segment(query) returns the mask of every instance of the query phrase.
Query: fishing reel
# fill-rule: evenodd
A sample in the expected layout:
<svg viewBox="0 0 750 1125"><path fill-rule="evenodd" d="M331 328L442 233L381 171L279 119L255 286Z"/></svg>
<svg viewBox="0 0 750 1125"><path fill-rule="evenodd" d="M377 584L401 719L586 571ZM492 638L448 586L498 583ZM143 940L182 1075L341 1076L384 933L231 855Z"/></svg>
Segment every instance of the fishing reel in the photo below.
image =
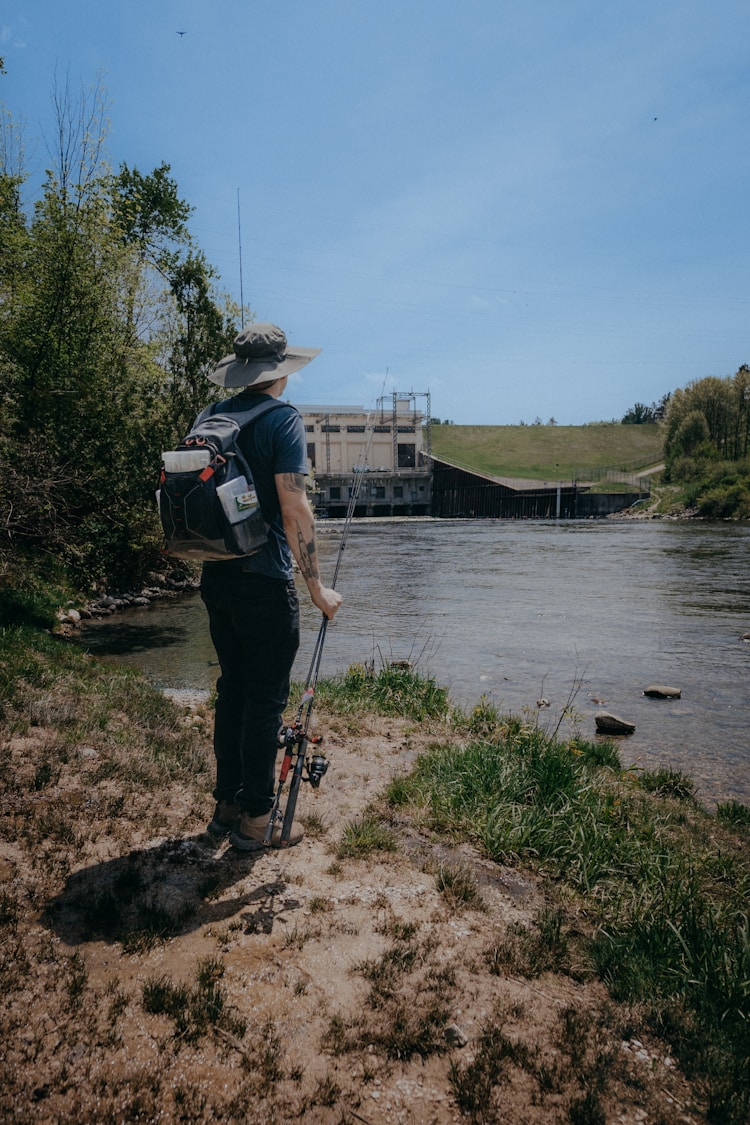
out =
<svg viewBox="0 0 750 1125"><path fill-rule="evenodd" d="M312 789L318 789L322 779L329 767L329 761L320 748L322 741L322 736L305 738L301 725L283 726L278 731L278 744L290 754L298 754L306 742L317 748L305 759L304 764L308 775L302 779L310 783Z"/></svg>
<svg viewBox="0 0 750 1125"><path fill-rule="evenodd" d="M330 764L328 760L322 752L318 751L307 758L305 763L308 775L306 779L310 784L313 789L317 789Z"/></svg>
<svg viewBox="0 0 750 1125"><path fill-rule="evenodd" d="M286 726L282 724L277 735L278 744L280 748L286 749L292 746L296 743L301 732L297 727Z"/></svg>

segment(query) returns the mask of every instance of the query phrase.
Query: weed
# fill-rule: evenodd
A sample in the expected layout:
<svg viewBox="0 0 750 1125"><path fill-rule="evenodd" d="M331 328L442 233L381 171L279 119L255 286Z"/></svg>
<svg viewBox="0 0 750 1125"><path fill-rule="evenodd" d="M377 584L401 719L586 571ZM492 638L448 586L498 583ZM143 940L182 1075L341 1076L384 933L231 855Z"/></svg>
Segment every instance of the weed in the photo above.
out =
<svg viewBox="0 0 750 1125"><path fill-rule="evenodd" d="M119 986L115 981L107 987L106 994L109 998L109 1003L107 1009L107 1041L111 1043L115 1041L115 1031L117 1023L127 1008L129 1003L129 999L127 995Z"/></svg>
<svg viewBox="0 0 750 1125"><path fill-rule="evenodd" d="M532 1069L534 1052L523 1043L514 1041L505 1033L500 1019L483 1028L474 1060L463 1066L455 1062L451 1064L449 1078L459 1109L474 1122L486 1125L504 1120L497 1093L498 1089L510 1081L513 1067L517 1066L523 1069Z"/></svg>
<svg viewBox="0 0 750 1125"><path fill-rule="evenodd" d="M350 1037L351 1023L347 1021L339 1014L335 1014L331 1019L327 1030L322 1037L321 1046L335 1057L342 1056L355 1046Z"/></svg>
<svg viewBox="0 0 750 1125"><path fill-rule="evenodd" d="M400 662L384 664L378 672L371 672L362 665L351 666L344 675L317 682L317 697L322 706L334 713L346 714L366 710L379 714L401 716L419 722L429 719L445 718L449 711L447 691L432 678L419 675L413 668Z"/></svg>
<svg viewBox="0 0 750 1125"><path fill-rule="evenodd" d="M17 893L12 889L4 886L0 888L0 927L6 928L12 933L16 932L20 911Z"/></svg>
<svg viewBox="0 0 750 1125"><path fill-rule="evenodd" d="M681 772L670 767L664 767L654 771L643 771L639 777L639 783L644 790L658 797L669 797L681 800L693 801L695 797L695 785L692 779L688 777Z"/></svg>
<svg viewBox="0 0 750 1125"><path fill-rule="evenodd" d="M567 1006L560 1013L559 1044L562 1051L567 1055L574 1070L580 1072L588 1047L588 1041L592 1023L592 1014L583 1009Z"/></svg>
<svg viewBox="0 0 750 1125"><path fill-rule="evenodd" d="M328 1073L324 1078L320 1080L310 1099L310 1105L320 1105L328 1107L333 1107L337 1102L341 1095L341 1089L332 1077Z"/></svg>
<svg viewBox="0 0 750 1125"><path fill-rule="evenodd" d="M81 1004L88 980L88 971L83 957L79 951L75 951L68 963L69 975L67 981L66 990L70 1007L77 1008Z"/></svg>
<svg viewBox="0 0 750 1125"><path fill-rule="evenodd" d="M479 890L476 877L469 867L464 864L441 863L435 874L435 881L438 890L447 903L454 909L462 906L481 911L486 909L486 905Z"/></svg>
<svg viewBox="0 0 750 1125"><path fill-rule="evenodd" d="M310 812L300 817L301 822L303 825L307 836L314 839L318 839L324 837L328 832L328 826L322 817L314 812Z"/></svg>
<svg viewBox="0 0 750 1125"><path fill-rule="evenodd" d="M389 1059L407 1061L417 1055L423 1059L445 1050L444 1028L448 1017L448 1006L439 996L428 995L417 1003L402 998L389 1008L387 1021L372 1037L372 1041L383 1050Z"/></svg>
<svg viewBox="0 0 750 1125"><path fill-rule="evenodd" d="M619 753L613 744L605 740L591 742L577 738L570 741L569 745L572 752L583 757L585 764L591 767L603 767L618 771L622 769Z"/></svg>
<svg viewBox="0 0 750 1125"><path fill-rule="evenodd" d="M292 929L285 933L283 941L283 948L302 950L309 939L318 935L308 926L299 926L296 922Z"/></svg>
<svg viewBox="0 0 750 1125"><path fill-rule="evenodd" d="M122 936L122 944L124 953L142 953L167 940L180 930L192 912L191 907L185 903L181 908L172 911L151 900L137 904L134 920Z"/></svg>
<svg viewBox="0 0 750 1125"><path fill-rule="evenodd" d="M385 826L379 818L365 815L345 826L342 838L336 848L336 855L338 859L353 858L365 858L374 852L381 851L392 852L397 850L397 845L394 833Z"/></svg>
<svg viewBox="0 0 750 1125"><path fill-rule="evenodd" d="M385 792L385 800L390 806L394 808L410 804L412 789L407 778L395 777L388 785Z"/></svg>
<svg viewBox="0 0 750 1125"><path fill-rule="evenodd" d="M333 905L330 899L324 896L312 896L308 903L311 914L328 913L333 909Z"/></svg>
<svg viewBox="0 0 750 1125"><path fill-rule="evenodd" d="M586 900L596 930L587 947L589 960L618 1000L651 1004L652 1016L668 1034L685 1067L700 1077L730 1123L741 1122L750 1102L750 1035L746 1018L750 972L750 924L747 920L747 902L750 897L750 862L733 818L744 819L733 807L727 818L735 835L721 833L723 818L710 818L695 802L690 781L674 771L659 771L637 786L617 769L614 761L578 740L558 744L521 719L508 723L500 740L436 746L421 757L399 792L431 829L458 837L471 836L496 861L528 863ZM487 953L491 969L535 975L544 968L567 969L569 961L563 917L552 912L529 932L513 930Z"/></svg>
<svg viewBox="0 0 750 1125"><path fill-rule="evenodd" d="M142 989L142 1003L144 1010L150 1014L162 1014L172 1019L175 1026L175 1039L194 1043L214 1028L219 1028L239 1038L245 1035L246 1023L227 1005L224 993L219 983L223 970L222 963L215 958L208 958L198 964L196 984L192 987L185 984L174 984L168 976L152 977L146 980Z"/></svg>
<svg viewBox="0 0 750 1125"><path fill-rule="evenodd" d="M280 1036L271 1020L267 1020L259 1031L259 1042L254 1051L243 1058L243 1064L247 1069L252 1069L254 1086L256 1095L267 1096L274 1085L278 1083L284 1075L281 1064L282 1056L282 1044Z"/></svg>
<svg viewBox="0 0 750 1125"><path fill-rule="evenodd" d="M418 923L405 921L396 917L391 912L382 923L378 924L374 928L376 932L391 938L395 941L408 942L415 937L419 929Z"/></svg>
<svg viewBox="0 0 750 1125"><path fill-rule="evenodd" d="M412 944L399 943L386 950L379 959L365 960L355 966L355 971L365 979L371 986L368 1002L371 1007L376 1008L382 1007L395 996L400 986L401 978L413 969L418 955L418 948Z"/></svg>
<svg viewBox="0 0 750 1125"><path fill-rule="evenodd" d="M466 719L466 728L468 733L477 738L485 738L496 737L502 728L502 720L497 707L483 694Z"/></svg>
<svg viewBox="0 0 750 1125"><path fill-rule="evenodd" d="M53 767L53 763L47 759L40 763L36 770L33 782L33 787L36 792L52 784L56 784L59 779L61 770Z"/></svg>
<svg viewBox="0 0 750 1125"><path fill-rule="evenodd" d="M224 884L222 879L218 872L212 871L208 871L199 881L197 887L197 891L200 897L210 901L215 900L219 897L223 889Z"/></svg>
<svg viewBox="0 0 750 1125"><path fill-rule="evenodd" d="M444 1029L449 1017L450 1000L455 983L455 974L452 968L436 966L432 942L415 943L410 933L407 939L395 941L379 958L363 961L353 969L371 985L366 1002L370 1015L364 1013L359 1024L331 1023L330 1037L340 1051L372 1044L393 1060L407 1060L416 1055L426 1058L445 1049Z"/></svg>
<svg viewBox="0 0 750 1125"><path fill-rule="evenodd" d="M532 980L547 971L565 972L569 963L568 943L564 929L564 916L562 911L546 904L535 918L535 925L530 928L519 925L510 925L504 936L492 945L485 955L490 971L500 977L513 972Z"/></svg>
<svg viewBox="0 0 750 1125"><path fill-rule="evenodd" d="M750 826L750 807L735 800L726 802L722 802L717 805L716 812L718 819L728 824L740 826Z"/></svg>
<svg viewBox="0 0 750 1125"><path fill-rule="evenodd" d="M568 1114L571 1125L606 1125L607 1119L606 1114L602 1106L599 1094L595 1091L588 1091L584 1096L574 1099L569 1106Z"/></svg>

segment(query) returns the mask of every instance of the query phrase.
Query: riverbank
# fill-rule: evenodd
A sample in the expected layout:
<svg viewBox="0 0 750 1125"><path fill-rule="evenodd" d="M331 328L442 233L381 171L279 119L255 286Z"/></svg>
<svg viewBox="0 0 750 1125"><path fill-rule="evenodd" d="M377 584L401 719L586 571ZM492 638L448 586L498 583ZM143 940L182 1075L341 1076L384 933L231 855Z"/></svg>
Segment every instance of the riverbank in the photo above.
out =
<svg viewBox="0 0 750 1125"><path fill-rule="evenodd" d="M652 779L618 770L614 753L552 738L483 704L467 716L453 708L442 689L404 669L368 677L363 670L321 687L317 726L332 764L317 796L303 790L300 809L307 837L296 849L248 857L211 844L203 829L211 811L211 716L204 706L179 707L137 677L106 667L43 633L5 633L2 651L2 974L5 996L0 1107L7 1122L101 1120L267 1122L419 1122L570 1121L739 1122L748 1105L746 1058L730 1049L686 982L698 968L676 958L656 988L643 975L644 995L606 960L604 888L638 886L584 836L572 842L574 853L598 861L577 884L553 863L562 841L544 858L542 841L553 839L549 811L575 810L570 827L595 822L597 839L651 838L659 855L681 848L694 859L693 901L710 901L718 965L738 968L736 992L712 977L715 997L732 1011L746 1002L738 946L722 914L750 884L744 805L708 817L674 774ZM454 767L466 761L471 776L482 778L481 746L494 762L531 768L512 806L489 816L488 793L501 793L499 777L487 784L479 816ZM687 919L675 899L668 920L684 938ZM520 829L514 842L497 834L503 823ZM711 974L714 962L704 949L701 971ZM616 964L632 964L626 950L618 949ZM595 790L597 805L576 803Z"/></svg>

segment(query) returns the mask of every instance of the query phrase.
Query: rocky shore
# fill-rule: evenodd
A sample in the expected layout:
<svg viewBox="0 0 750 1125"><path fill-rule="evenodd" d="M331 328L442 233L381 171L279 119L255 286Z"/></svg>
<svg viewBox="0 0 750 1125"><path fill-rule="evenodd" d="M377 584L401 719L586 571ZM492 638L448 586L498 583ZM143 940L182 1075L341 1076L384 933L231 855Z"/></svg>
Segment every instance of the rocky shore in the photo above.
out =
<svg viewBox="0 0 750 1125"><path fill-rule="evenodd" d="M124 592L114 591L95 596L82 605L77 606L72 603L58 611L58 625L54 631L57 635L68 635L80 626L81 622L93 619L99 619L123 612L130 608L144 607L155 601L176 597L190 590L198 589L200 575L173 574L165 573L152 576L148 584L133 592Z"/></svg>

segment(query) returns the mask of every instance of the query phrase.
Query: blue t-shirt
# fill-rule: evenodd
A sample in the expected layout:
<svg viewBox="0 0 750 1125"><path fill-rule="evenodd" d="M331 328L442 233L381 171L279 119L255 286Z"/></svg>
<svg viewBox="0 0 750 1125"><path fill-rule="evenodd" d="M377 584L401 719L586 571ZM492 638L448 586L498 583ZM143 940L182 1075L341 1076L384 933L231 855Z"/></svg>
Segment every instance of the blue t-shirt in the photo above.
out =
<svg viewBox="0 0 750 1125"><path fill-rule="evenodd" d="M203 564L210 566L239 566L242 570L286 581L293 579L292 556L285 536L275 479L276 474L290 473L307 475L306 439L302 416L290 403L285 404L260 416L241 432L238 443L248 462L254 481L261 510L268 529L268 542L256 554L238 559ZM214 413L232 413L246 411L255 404L272 399L268 394L250 392L239 394L218 404L214 409Z"/></svg>

